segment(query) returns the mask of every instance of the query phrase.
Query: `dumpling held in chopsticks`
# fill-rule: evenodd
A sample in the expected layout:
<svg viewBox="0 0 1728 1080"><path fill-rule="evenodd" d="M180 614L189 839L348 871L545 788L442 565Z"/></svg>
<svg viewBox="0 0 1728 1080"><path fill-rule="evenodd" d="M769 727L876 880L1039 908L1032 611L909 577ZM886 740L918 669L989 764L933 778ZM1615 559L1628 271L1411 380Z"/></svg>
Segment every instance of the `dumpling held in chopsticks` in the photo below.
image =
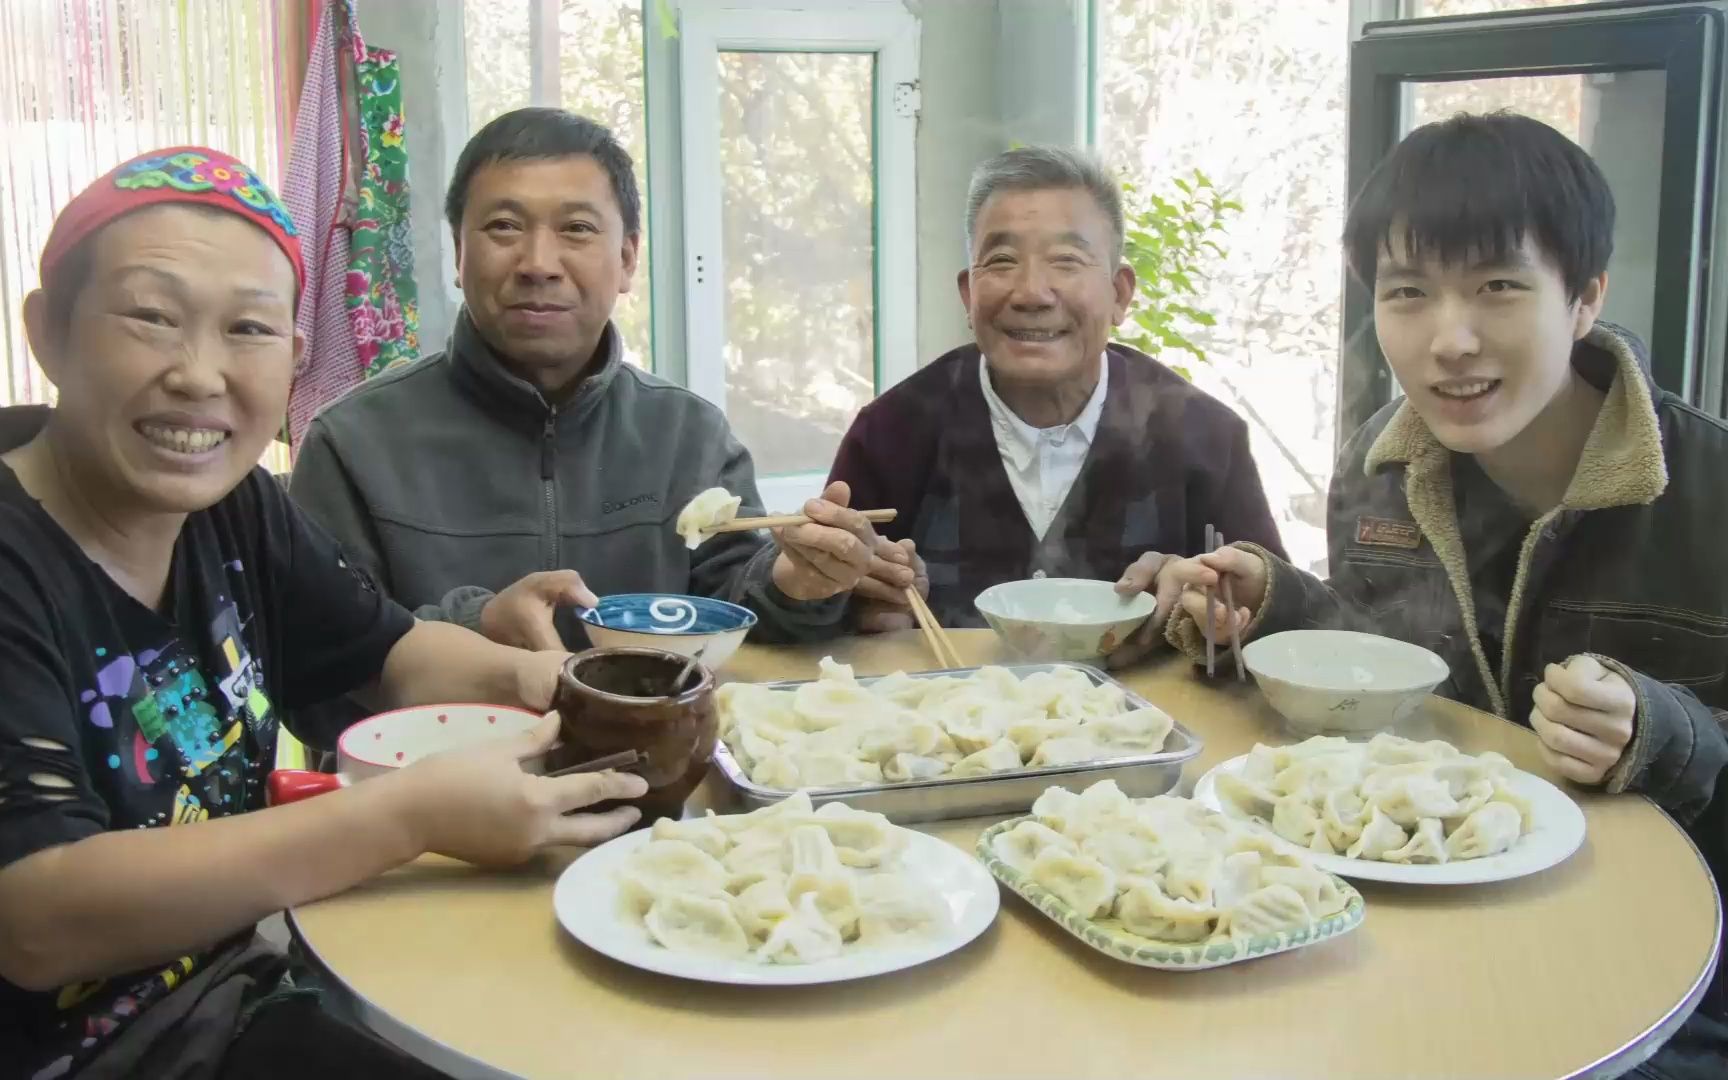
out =
<svg viewBox="0 0 1728 1080"><path fill-rule="evenodd" d="M742 500L721 487L716 487L705 490L693 498L680 512L676 521L676 530L684 540L689 549L694 550L705 540L704 530L732 521L736 516Z"/></svg>

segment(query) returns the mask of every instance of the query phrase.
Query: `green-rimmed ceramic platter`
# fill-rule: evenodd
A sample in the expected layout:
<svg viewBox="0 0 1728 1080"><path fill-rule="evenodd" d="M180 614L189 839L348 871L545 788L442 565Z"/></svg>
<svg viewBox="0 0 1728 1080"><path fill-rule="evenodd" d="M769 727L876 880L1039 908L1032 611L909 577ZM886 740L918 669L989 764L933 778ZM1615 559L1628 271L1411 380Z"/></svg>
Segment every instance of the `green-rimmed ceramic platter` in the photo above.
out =
<svg viewBox="0 0 1728 1080"><path fill-rule="evenodd" d="M976 854L995 877L1085 944L1119 961L1163 970L1190 971L1213 968L1309 946L1346 933L1360 926L1365 916L1365 902L1358 891L1334 874L1332 879L1347 902L1344 910L1311 924L1245 940L1219 939L1193 944L1155 941L1129 932L1114 921L1083 918L1071 906L1002 860L993 849L993 838L1031 817L1018 817L991 826L977 839Z"/></svg>

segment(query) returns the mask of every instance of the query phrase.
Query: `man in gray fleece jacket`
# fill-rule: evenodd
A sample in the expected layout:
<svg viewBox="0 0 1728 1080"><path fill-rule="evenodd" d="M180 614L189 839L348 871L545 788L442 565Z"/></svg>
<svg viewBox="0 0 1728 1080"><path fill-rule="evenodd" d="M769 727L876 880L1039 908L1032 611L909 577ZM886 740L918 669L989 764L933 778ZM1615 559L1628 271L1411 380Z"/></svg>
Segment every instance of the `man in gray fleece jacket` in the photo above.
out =
<svg viewBox="0 0 1728 1080"><path fill-rule="evenodd" d="M457 164L446 203L465 301L447 351L384 374L323 411L310 426L295 465L290 492L392 596L424 617L465 624L505 643L534 648L580 647L585 640L571 607L595 603L594 591L691 593L736 601L759 615L756 640L808 641L840 633L847 593L870 577L863 593L894 596L914 579L911 552L878 538L838 484L805 508L814 523L780 531L774 544L752 533L720 534L690 552L672 529L677 512L695 493L719 485L742 497L744 514L762 509L750 457L718 409L693 393L626 364L611 312L637 264L641 210L630 158L605 128L559 109L524 109L497 118L473 137Z"/></svg>

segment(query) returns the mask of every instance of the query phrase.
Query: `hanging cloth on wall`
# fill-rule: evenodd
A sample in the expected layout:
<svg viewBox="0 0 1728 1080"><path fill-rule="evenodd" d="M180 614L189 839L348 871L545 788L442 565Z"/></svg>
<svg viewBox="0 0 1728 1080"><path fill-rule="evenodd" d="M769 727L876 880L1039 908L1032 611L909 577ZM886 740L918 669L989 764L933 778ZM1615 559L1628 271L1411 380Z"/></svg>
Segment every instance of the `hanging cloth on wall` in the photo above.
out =
<svg viewBox="0 0 1728 1080"><path fill-rule="evenodd" d="M350 259L350 208L356 195L349 141L355 126L351 121L351 83L352 64L344 62L350 36L358 38L351 5L340 0L312 5L316 28L294 127L294 136L281 196L300 230L307 270L295 326L306 342L290 394L287 431L294 448L317 411L362 381L363 371L347 307L346 282Z"/></svg>
<svg viewBox="0 0 1728 1080"><path fill-rule="evenodd" d="M413 272L413 250L400 69L395 52L365 47L357 36L353 39L359 101L359 135L361 154L357 211L352 235L346 301L364 377L368 378L392 366L418 358L419 352L418 294Z"/></svg>

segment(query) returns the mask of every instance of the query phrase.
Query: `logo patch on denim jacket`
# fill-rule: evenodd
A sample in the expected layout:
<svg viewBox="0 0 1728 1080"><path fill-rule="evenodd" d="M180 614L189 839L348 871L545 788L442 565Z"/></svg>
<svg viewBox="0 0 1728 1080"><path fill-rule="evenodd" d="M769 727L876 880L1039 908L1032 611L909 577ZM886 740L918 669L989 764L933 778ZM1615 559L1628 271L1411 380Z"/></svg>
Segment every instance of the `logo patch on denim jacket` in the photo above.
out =
<svg viewBox="0 0 1728 1080"><path fill-rule="evenodd" d="M1416 550L1421 546L1422 535L1417 525L1413 522L1371 517L1358 517L1356 531L1356 541L1359 545L1393 548L1405 550Z"/></svg>

